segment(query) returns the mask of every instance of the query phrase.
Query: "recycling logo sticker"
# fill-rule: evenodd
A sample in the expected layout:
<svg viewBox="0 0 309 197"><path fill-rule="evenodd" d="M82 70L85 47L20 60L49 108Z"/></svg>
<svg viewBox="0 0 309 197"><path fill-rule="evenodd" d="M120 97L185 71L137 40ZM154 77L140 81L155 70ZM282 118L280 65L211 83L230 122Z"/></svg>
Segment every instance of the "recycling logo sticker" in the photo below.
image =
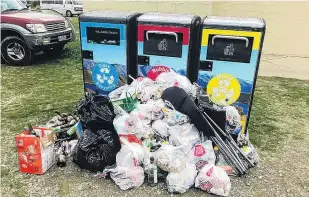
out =
<svg viewBox="0 0 309 197"><path fill-rule="evenodd" d="M111 64L105 63L97 63L94 67L92 71L92 78L93 80L95 85L99 88L104 91L111 91L118 87L119 80L119 76L117 70Z"/></svg>
<svg viewBox="0 0 309 197"><path fill-rule="evenodd" d="M210 97L210 100L216 104L226 106L226 105L230 105L237 101L241 93L241 86L237 78L229 74L223 73L222 73L213 77L209 82L207 88L207 93Z"/></svg>

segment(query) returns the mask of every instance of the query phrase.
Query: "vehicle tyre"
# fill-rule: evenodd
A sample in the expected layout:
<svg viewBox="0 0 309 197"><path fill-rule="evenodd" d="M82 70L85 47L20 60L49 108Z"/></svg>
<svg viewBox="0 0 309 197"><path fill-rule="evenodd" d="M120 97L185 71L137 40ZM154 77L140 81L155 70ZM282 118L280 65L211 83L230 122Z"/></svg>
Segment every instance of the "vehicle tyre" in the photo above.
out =
<svg viewBox="0 0 309 197"><path fill-rule="evenodd" d="M66 11L66 16L68 17L72 17L73 15L71 11L69 10Z"/></svg>
<svg viewBox="0 0 309 197"><path fill-rule="evenodd" d="M3 58L8 64L15 65L25 65L30 64L33 58L34 53L32 51L24 40L16 36L11 36L4 38L1 43L1 54Z"/></svg>

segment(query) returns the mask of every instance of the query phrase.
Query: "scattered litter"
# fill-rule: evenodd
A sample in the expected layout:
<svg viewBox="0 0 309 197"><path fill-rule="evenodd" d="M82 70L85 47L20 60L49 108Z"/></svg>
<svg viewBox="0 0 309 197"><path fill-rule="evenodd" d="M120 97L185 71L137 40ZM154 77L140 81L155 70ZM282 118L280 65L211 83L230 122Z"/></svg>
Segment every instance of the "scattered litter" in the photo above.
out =
<svg viewBox="0 0 309 197"><path fill-rule="evenodd" d="M153 186L157 185L158 181L158 171L157 166L154 162L154 157L151 156L150 158L150 162L148 166L147 167L147 172L146 170L147 176L147 182L150 186L154 187Z"/></svg>
<svg viewBox="0 0 309 197"><path fill-rule="evenodd" d="M197 144L193 147L187 157L190 164L192 164L197 168L195 169L199 171L207 164L215 164L216 157L214 152L212 142L209 140L206 141L202 143L198 144Z"/></svg>
<svg viewBox="0 0 309 197"><path fill-rule="evenodd" d="M168 131L170 135L169 140L170 144L181 147L181 149L186 155L192 148L192 147L199 143L201 143L200 135L198 131L193 124L186 123L181 125L172 126Z"/></svg>
<svg viewBox="0 0 309 197"><path fill-rule="evenodd" d="M126 190L139 187L143 184L145 176L144 177L144 172L143 168L139 166L131 168L123 167L113 165L115 166L108 167L103 170L103 175L104 173L105 178L110 177L121 190Z"/></svg>
<svg viewBox="0 0 309 197"><path fill-rule="evenodd" d="M166 180L167 185L169 193L184 193L189 190L190 187L194 185L195 179L197 175L197 172L194 165L190 164L187 163L185 168L179 172L170 172L167 177Z"/></svg>
<svg viewBox="0 0 309 197"><path fill-rule="evenodd" d="M177 147L170 145L163 145L159 150L155 152L155 159L158 166L159 167L163 170L167 171L168 172L178 172L185 168L186 162L186 157L185 155L179 147Z"/></svg>
<svg viewBox="0 0 309 197"><path fill-rule="evenodd" d="M144 150L142 146L140 144L136 143L129 143L127 140L122 146L119 152L117 153L116 158L116 162L117 166L126 167L130 168L140 166L142 163L144 159ZM125 141L124 139L121 141Z"/></svg>
<svg viewBox="0 0 309 197"><path fill-rule="evenodd" d="M28 128L21 134L16 137L20 166L20 170L27 173L42 174L55 163L60 167L65 167L70 157L80 168L95 172L97 177L111 178L122 191L140 187L145 182L151 186L155 186L160 182L166 182L169 193L185 193L194 185L206 192L227 197L232 187L228 175L244 175L248 173L249 169L257 165L260 160L256 150L250 142L247 135L242 134L241 118L237 109L232 106L219 106L211 102L208 96L204 94L196 84L191 84L187 78L171 71L163 72L153 79L145 78L132 79L131 85L124 85L109 93L109 97L89 94L77 105L77 116L59 112L42 127Z"/></svg>
<svg viewBox="0 0 309 197"><path fill-rule="evenodd" d="M20 172L34 174L44 174L55 162L54 141L55 143L55 133L52 129L40 127L33 127L29 124L29 128L25 128L24 132L16 136L16 143L18 155L19 165Z"/></svg>
<svg viewBox="0 0 309 197"><path fill-rule="evenodd" d="M197 176L195 180L195 187L199 188L210 193L221 196L228 196L230 191L231 187L230 179L224 169L223 169L212 164L206 164L202 169Z"/></svg>

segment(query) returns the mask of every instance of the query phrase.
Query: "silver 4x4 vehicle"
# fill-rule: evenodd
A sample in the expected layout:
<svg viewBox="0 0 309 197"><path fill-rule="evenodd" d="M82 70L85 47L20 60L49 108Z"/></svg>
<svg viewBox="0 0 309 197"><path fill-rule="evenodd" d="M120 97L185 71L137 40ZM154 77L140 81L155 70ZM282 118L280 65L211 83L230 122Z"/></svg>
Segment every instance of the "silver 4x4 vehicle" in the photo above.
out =
<svg viewBox="0 0 309 197"><path fill-rule="evenodd" d="M1 0L1 56L8 64L21 65L30 64L34 56L34 53L40 51L53 51L58 53L61 52L65 45L72 40L72 29L67 20L63 17L59 15L43 13L42 12L30 11L18 0Z"/></svg>

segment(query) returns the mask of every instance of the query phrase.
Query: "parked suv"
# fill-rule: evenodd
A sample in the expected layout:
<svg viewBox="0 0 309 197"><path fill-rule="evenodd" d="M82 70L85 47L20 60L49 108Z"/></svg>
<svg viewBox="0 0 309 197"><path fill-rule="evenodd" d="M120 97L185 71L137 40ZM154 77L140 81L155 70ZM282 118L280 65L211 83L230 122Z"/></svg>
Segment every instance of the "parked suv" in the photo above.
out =
<svg viewBox="0 0 309 197"><path fill-rule="evenodd" d="M8 64L22 65L29 64L33 58L35 52L42 51L53 51L60 52L64 47L64 45L72 40L72 28L70 28L68 21L63 17L59 15L48 14L39 12L29 11L19 0L1 0L1 56Z"/></svg>

